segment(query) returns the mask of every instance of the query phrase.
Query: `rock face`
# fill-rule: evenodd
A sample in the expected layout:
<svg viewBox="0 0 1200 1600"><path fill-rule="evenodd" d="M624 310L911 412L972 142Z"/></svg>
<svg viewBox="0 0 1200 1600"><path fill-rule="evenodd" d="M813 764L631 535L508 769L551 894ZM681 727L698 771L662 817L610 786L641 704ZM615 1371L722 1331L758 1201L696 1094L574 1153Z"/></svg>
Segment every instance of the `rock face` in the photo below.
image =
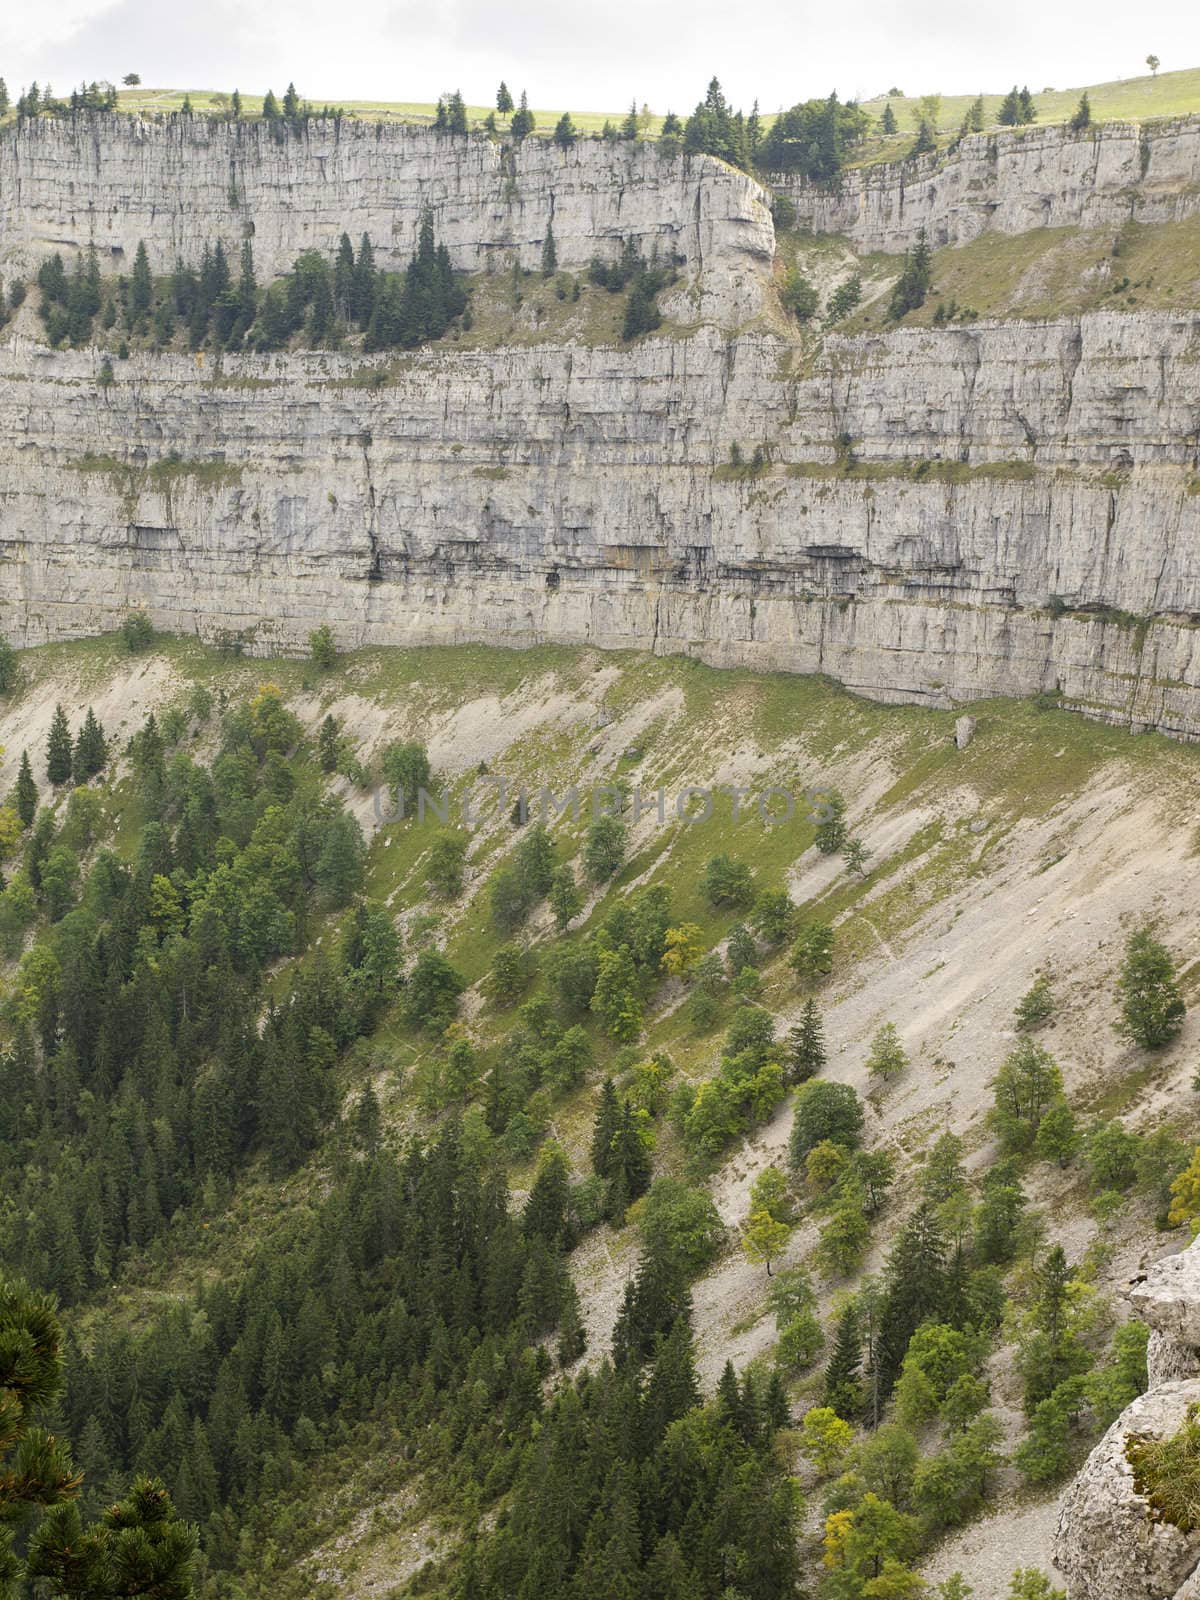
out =
<svg viewBox="0 0 1200 1600"><path fill-rule="evenodd" d="M1152 1328L1149 1389L1123 1412L1092 1453L1064 1499L1054 1559L1068 1579L1069 1600L1194 1600L1200 1593L1200 1531L1186 1535L1173 1525L1152 1518L1148 1502L1137 1492L1124 1448L1131 1436L1167 1437L1179 1430L1191 1405L1200 1403L1200 1354L1195 1347L1200 1326L1200 1244L1199 1240L1188 1249L1159 1262L1131 1286L1130 1296L1136 1311ZM1190 1346L1190 1368L1182 1353Z"/></svg>
<svg viewBox="0 0 1200 1600"><path fill-rule="evenodd" d="M827 673L866 695L940 705L1000 694L1058 693L1071 705L1126 726L1200 737L1200 314L1114 314L827 338L804 349L772 328L767 282L775 247L765 191L743 174L707 157L663 156L653 147L583 141L567 152L532 140L514 152L482 139L329 121L277 140L264 125L87 117L23 122L0 138L0 261L23 263L92 243L123 270L142 238L159 269L221 237L231 251L251 232L261 278L309 247L332 251L342 231L371 234L383 263L403 262L427 207L460 268L536 266L550 225L565 268L634 242L681 264L668 333L619 347L535 343L495 350L442 344L410 355L132 356L104 384L98 352L52 352L9 329L0 346L0 630L23 644L112 627L130 605L145 605L161 627L241 635L248 649L296 649L324 621L344 644L563 641L691 653L715 664ZM1142 141L1123 128L1085 142L1048 129L997 142L992 223L1021 220L1033 152L1070 195L1114 196L1131 159L1148 166L1125 200L1173 215L1194 203L1195 127L1179 123ZM878 224L898 248L910 221L907 201ZM956 161L989 165L987 141L966 141Z"/></svg>
<svg viewBox="0 0 1200 1600"><path fill-rule="evenodd" d="M364 359L332 355L212 358L134 356L101 388L97 357L11 342L0 349L0 445L6 461L0 516L0 628L26 643L112 626L129 604L145 604L163 626L244 632L253 648L294 648L323 620L347 643L559 640L693 653L716 664L824 672L880 698L946 704L988 695L1060 690L1070 703L1131 726L1200 733L1200 498L1192 490L1198 409L1189 383L1200 348L1200 316L1099 316L1048 324L1010 324L831 341L808 374L781 376L791 349L765 332L646 340L629 351L558 346ZM735 442L769 453L762 471L728 466ZM856 465L837 460L841 435L854 437Z"/></svg>
<svg viewBox="0 0 1200 1600"><path fill-rule="evenodd" d="M232 123L178 116L152 122L117 114L26 121L0 135L0 266L30 267L50 254L95 246L107 271L129 271L139 241L145 242L153 271L169 272L180 258L195 265L204 247L220 240L235 263L243 238L251 238L260 277L289 271L299 252L315 248L332 257L345 230L354 243L369 233L379 267L402 267L413 252L423 212L428 210L456 268L469 272L538 267L549 227L563 268L582 268L596 255L614 258L631 237L644 255L680 261L700 295L693 312L713 321L737 320L757 313L775 242L765 194L749 176L706 156L662 158L654 144L579 142L566 151L538 138L507 149L482 136L437 135L427 129L317 118L296 134L256 121Z"/></svg>
<svg viewBox="0 0 1200 1600"><path fill-rule="evenodd" d="M798 225L812 231L843 233L867 250L899 251L909 248L923 228L932 246L966 243L988 230L1014 234L1044 227L1118 227L1129 221L1150 223L1180 220L1200 210L1200 121L1184 118L1147 125L1109 123L1076 134L1064 126L1033 127L966 136L952 155L929 155L910 161L848 171L835 189L809 184L785 173L771 176L771 188L788 196L796 207Z"/></svg>

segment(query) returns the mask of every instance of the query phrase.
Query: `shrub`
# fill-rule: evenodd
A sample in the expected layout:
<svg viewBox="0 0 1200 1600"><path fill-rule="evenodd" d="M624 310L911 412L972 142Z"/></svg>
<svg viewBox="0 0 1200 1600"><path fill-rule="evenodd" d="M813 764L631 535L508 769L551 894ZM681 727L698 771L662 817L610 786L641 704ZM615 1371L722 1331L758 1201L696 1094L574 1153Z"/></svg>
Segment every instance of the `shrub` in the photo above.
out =
<svg viewBox="0 0 1200 1600"><path fill-rule="evenodd" d="M689 1277L699 1274L713 1261L724 1243L725 1228L710 1196L703 1190L669 1177L660 1177L654 1182L638 1209L637 1224L647 1252L662 1252L663 1257L677 1263Z"/></svg>
<svg viewBox="0 0 1200 1600"><path fill-rule="evenodd" d="M814 1079L802 1085L797 1093L794 1121L789 1144L789 1160L797 1171L804 1166L809 1152L824 1140L853 1150L860 1144L864 1122L863 1107L853 1086L822 1079Z"/></svg>
<svg viewBox="0 0 1200 1600"><path fill-rule="evenodd" d="M126 614L121 624L120 631L123 642L130 653L138 653L149 648L153 641L154 633L153 625L149 616L144 610L134 610Z"/></svg>

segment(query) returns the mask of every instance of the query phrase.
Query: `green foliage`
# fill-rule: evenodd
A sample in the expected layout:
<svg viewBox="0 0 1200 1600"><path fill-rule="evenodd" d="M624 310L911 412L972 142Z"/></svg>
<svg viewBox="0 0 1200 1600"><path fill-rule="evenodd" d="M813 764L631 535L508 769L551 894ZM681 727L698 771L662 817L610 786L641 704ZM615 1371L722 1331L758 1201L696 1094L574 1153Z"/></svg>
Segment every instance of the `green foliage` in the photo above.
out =
<svg viewBox="0 0 1200 1600"><path fill-rule="evenodd" d="M898 320L925 303L932 281L932 257L923 227L913 247L906 253L901 273L893 289L888 308L891 319Z"/></svg>
<svg viewBox="0 0 1200 1600"><path fill-rule="evenodd" d="M1092 115L1090 101L1087 93L1085 90L1081 97L1077 108L1070 120L1069 125L1072 131L1081 132L1089 128L1092 123Z"/></svg>
<svg viewBox="0 0 1200 1600"><path fill-rule="evenodd" d="M832 970L835 941L835 934L831 925L823 922L811 921L802 926L789 954L789 963L801 983L814 986Z"/></svg>
<svg viewBox="0 0 1200 1600"><path fill-rule="evenodd" d="M17 654L7 639L0 637L0 694L9 694L15 688L19 678L19 667Z"/></svg>
<svg viewBox="0 0 1200 1600"><path fill-rule="evenodd" d="M849 1085L819 1079L802 1084L796 1095L794 1120L789 1143L789 1159L794 1169L801 1170L810 1151L825 1140L852 1150L860 1144L864 1123L864 1114L857 1092Z"/></svg>
<svg viewBox="0 0 1200 1600"><path fill-rule="evenodd" d="M1061 1167L1067 1166L1078 1150L1081 1141L1075 1116L1065 1099L1052 1104L1039 1123L1033 1146L1035 1153L1040 1159L1057 1163Z"/></svg>
<svg viewBox="0 0 1200 1600"><path fill-rule="evenodd" d="M645 1249L659 1252L678 1264L688 1277L696 1276L710 1266L724 1244L725 1228L710 1196L705 1191L664 1175L655 1180L638 1210L636 1218Z"/></svg>
<svg viewBox="0 0 1200 1600"><path fill-rule="evenodd" d="M120 634L127 650L131 653L141 653L153 644L154 632L152 623L146 612L138 610L127 612L121 623Z"/></svg>
<svg viewBox="0 0 1200 1600"><path fill-rule="evenodd" d="M830 790L824 796L820 806L821 819L817 825L814 840L817 849L824 855L836 855L844 849L848 835L844 818L845 808L845 799L837 790Z"/></svg>
<svg viewBox="0 0 1200 1600"><path fill-rule="evenodd" d="M595 819L588 828L583 851L584 869L590 881L595 884L603 883L615 875L623 862L627 843L627 828L618 816L606 815Z"/></svg>
<svg viewBox="0 0 1200 1600"><path fill-rule="evenodd" d="M452 1021L460 997L467 985L465 980L437 949L427 948L419 953L406 985L404 1005L407 1018L413 1025L440 1032Z"/></svg>
<svg viewBox="0 0 1200 1600"><path fill-rule="evenodd" d="M311 661L321 670L328 671L336 664L337 648L332 630L328 624L323 624L310 633L308 641Z"/></svg>
<svg viewBox="0 0 1200 1600"><path fill-rule="evenodd" d="M718 854L707 861L699 890L713 909L747 910L754 902L754 888L752 871L745 862L725 854Z"/></svg>
<svg viewBox="0 0 1200 1600"><path fill-rule="evenodd" d="M1170 1042L1180 1031L1186 1010L1176 979L1174 961L1166 948L1143 929L1133 934L1127 942L1125 957L1117 987L1122 1014L1117 1029L1121 1036L1146 1049L1157 1049Z"/></svg>
<svg viewBox="0 0 1200 1600"><path fill-rule="evenodd" d="M854 274L835 289L830 297L826 312L826 322L832 326L847 316L860 304L862 296L862 277L858 274Z"/></svg>
<svg viewBox="0 0 1200 1600"><path fill-rule="evenodd" d="M47 740L46 768L48 781L56 787L68 782L72 776L73 756L73 744L65 712L61 705L56 705Z"/></svg>
<svg viewBox="0 0 1200 1600"><path fill-rule="evenodd" d="M782 306L801 322L810 320L819 310L820 298L818 291L796 265L788 270L780 295Z"/></svg>
<svg viewBox="0 0 1200 1600"><path fill-rule="evenodd" d="M1011 1580L1007 1600L1067 1600L1066 1591L1055 1588L1047 1577L1040 1570L1033 1568L1022 1568L1014 1571Z"/></svg>
<svg viewBox="0 0 1200 1600"><path fill-rule="evenodd" d="M1133 1436L1126 1441L1125 1454L1133 1469L1135 1488L1145 1496L1160 1518L1187 1535L1200 1526L1200 1407L1191 1405L1178 1432L1165 1439Z"/></svg>
<svg viewBox="0 0 1200 1600"><path fill-rule="evenodd" d="M854 102L842 104L834 93L826 99L814 99L796 105L777 116L763 143L761 163L767 170L795 172L817 183L831 184L837 179L851 150L860 142L871 120Z"/></svg>
<svg viewBox="0 0 1200 1600"><path fill-rule="evenodd" d="M436 836L431 845L425 874L426 880L433 892L446 899L456 898L463 888L464 866L468 843L466 836L458 831L443 831Z"/></svg>
<svg viewBox="0 0 1200 1600"><path fill-rule="evenodd" d="M1090 1130L1083 1142L1084 1159L1093 1188L1099 1191L1125 1191L1133 1185L1137 1177L1140 1141L1137 1136L1129 1132L1118 1119L1103 1123L1099 1123Z"/></svg>
<svg viewBox="0 0 1200 1600"><path fill-rule="evenodd" d="M502 1005L510 1004L529 987L537 971L537 958L535 952L525 947L513 944L499 946L493 957L487 983L490 994Z"/></svg>
<svg viewBox="0 0 1200 1600"><path fill-rule="evenodd" d="M812 1464L820 1477L830 1476L845 1459L853 1440L853 1429L831 1406L811 1408L805 1415L801 1424L799 1445L801 1452Z"/></svg>
<svg viewBox="0 0 1200 1600"><path fill-rule="evenodd" d="M682 1130L689 1147L701 1154L711 1157L752 1126L768 1119L784 1093L783 1074L778 1061L779 1052L773 1037L773 1019L764 1011L754 1005L743 1005L734 1014L726 1038L717 1075L702 1082L682 1114Z"/></svg>
<svg viewBox="0 0 1200 1600"><path fill-rule="evenodd" d="M827 1062L822 1020L814 999L810 996L805 1003L799 1023L790 1030L784 1048L784 1082L790 1086L804 1083L821 1072Z"/></svg>
<svg viewBox="0 0 1200 1600"><path fill-rule="evenodd" d="M1018 1030L1024 1032L1032 1031L1050 1018L1055 1010L1051 979L1049 973L1040 973L1014 1010L1014 1021Z"/></svg>
<svg viewBox="0 0 1200 1600"><path fill-rule="evenodd" d="M62 1336L51 1297L31 1294L23 1283L0 1278L0 1528L0 1582L6 1595L23 1593L25 1580L63 1600L154 1597L158 1600L189 1600L197 1533L176 1519L170 1497L160 1481L137 1476L124 1500L108 1509L101 1520L86 1526L77 1503L83 1474L76 1471L66 1445L32 1419L55 1400L62 1386ZM18 1555L12 1526L33 1525L27 1548Z"/></svg>
<svg viewBox="0 0 1200 1600"><path fill-rule="evenodd" d="M900 1040L895 1024L886 1022L873 1035L866 1063L868 1072L886 1079L896 1076L908 1066L908 1057Z"/></svg>
<svg viewBox="0 0 1200 1600"><path fill-rule="evenodd" d="M38 791L33 776L27 750L23 750L21 759L15 793L15 806L20 821L23 827L28 828L33 821L36 812Z"/></svg>
<svg viewBox="0 0 1200 1600"><path fill-rule="evenodd" d="M1036 121L1037 113L1030 91L1027 87L1019 89L1014 85L1001 104L997 117L1000 126L1009 127L1030 124Z"/></svg>
<svg viewBox="0 0 1200 1600"><path fill-rule="evenodd" d="M995 1082L992 1119L1004 1150L1025 1153L1033 1147L1042 1119L1063 1097L1061 1072L1050 1053L1032 1040L1022 1038L1002 1063Z"/></svg>

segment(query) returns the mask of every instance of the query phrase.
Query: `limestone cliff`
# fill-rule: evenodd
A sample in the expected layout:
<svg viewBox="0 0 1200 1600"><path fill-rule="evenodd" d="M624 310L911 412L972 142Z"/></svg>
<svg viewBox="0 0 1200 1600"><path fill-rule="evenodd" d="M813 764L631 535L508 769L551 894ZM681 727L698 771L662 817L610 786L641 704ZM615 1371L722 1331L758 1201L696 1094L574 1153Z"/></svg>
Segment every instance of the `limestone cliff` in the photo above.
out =
<svg viewBox="0 0 1200 1600"><path fill-rule="evenodd" d="M1163 1438L1177 1432L1192 1405L1200 1403L1200 1242L1156 1264L1130 1290L1135 1310L1151 1327L1148 1391L1125 1410L1100 1441L1064 1499L1054 1559L1069 1581L1069 1600L1193 1600L1200 1591L1200 1532L1186 1534L1168 1522L1152 1517L1150 1505L1137 1490L1125 1446L1132 1436Z"/></svg>
<svg viewBox="0 0 1200 1600"><path fill-rule="evenodd" d="M246 218L262 268L365 228L398 261L408 253L422 208L432 204L459 266L535 257L551 217L563 264L578 264L627 237L681 259L672 333L626 347L544 343L491 350L441 345L404 357L325 354L227 357L133 354L104 386L98 352L53 353L10 330L0 338L0 630L22 643L111 627L129 605L145 605L163 627L241 633L249 648L297 649L317 622L330 622L342 643L562 640L690 652L711 662L828 673L867 695L938 702L1059 690L1068 703L1120 723L1200 737L1200 314L1095 315L827 339L803 351L760 316L774 240L763 190L721 163L599 143L500 151L484 140L329 122L278 142L262 127L92 119L38 122L0 141L0 256L29 260L62 242L95 242L124 262L144 236L159 263Z"/></svg>
<svg viewBox="0 0 1200 1600"><path fill-rule="evenodd" d="M512 148L479 136L439 135L422 128L318 118L296 133L258 121L232 123L178 116L156 121L96 114L23 122L0 138L0 268L32 265L52 253L95 245L106 270L128 271L139 241L145 242L154 271L170 272L178 259L195 264L203 247L221 240L234 259L244 237L251 237L259 275L285 273L304 249L334 253L343 230L355 241L369 233L379 266L403 266L413 251L422 215L428 209L456 268L469 272L540 266L542 243L552 225L561 266L583 268L595 254L614 258L631 237L644 255L677 260L703 295L694 309L708 319L733 320L756 313L761 303L761 278L773 255L774 237L764 193L750 177L709 157L661 156L655 144L580 142L565 150L537 138Z"/></svg>
<svg viewBox="0 0 1200 1600"><path fill-rule="evenodd" d="M784 174L771 177L772 188L789 196L796 208L798 225L816 232L843 233L866 250L900 251L909 248L924 228L932 245L963 244L990 230L1014 235L1041 227L1118 227L1127 222L1156 223L1180 220L1200 210L1200 119L1184 118L1145 125L1109 123L1077 133L1064 126L1034 127L968 135L952 154L932 154L908 161L847 171L835 187L817 186Z"/></svg>

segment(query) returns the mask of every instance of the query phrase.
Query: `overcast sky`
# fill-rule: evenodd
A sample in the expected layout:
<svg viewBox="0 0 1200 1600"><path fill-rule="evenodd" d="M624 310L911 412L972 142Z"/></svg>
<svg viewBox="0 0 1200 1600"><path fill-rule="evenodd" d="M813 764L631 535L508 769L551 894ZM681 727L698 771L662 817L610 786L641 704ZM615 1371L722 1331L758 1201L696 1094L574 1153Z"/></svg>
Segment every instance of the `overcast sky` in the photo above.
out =
<svg viewBox="0 0 1200 1600"><path fill-rule="evenodd" d="M684 0L296 0L56 0L51 6L0 0L0 70L11 91L35 78L62 93L82 79L113 79L136 70L146 86L282 91L289 78L312 100L429 100L458 86L470 103L490 103L500 77L538 108L622 109L634 95L657 111L690 109L715 71L733 103L771 110L835 88L843 97L868 96L896 85L907 93L1000 91L1016 80L1037 90L1138 75L1149 52L1159 55L1164 69L1200 66L1200 7L1192 0L881 0L859 0L852 6L807 0Z"/></svg>

